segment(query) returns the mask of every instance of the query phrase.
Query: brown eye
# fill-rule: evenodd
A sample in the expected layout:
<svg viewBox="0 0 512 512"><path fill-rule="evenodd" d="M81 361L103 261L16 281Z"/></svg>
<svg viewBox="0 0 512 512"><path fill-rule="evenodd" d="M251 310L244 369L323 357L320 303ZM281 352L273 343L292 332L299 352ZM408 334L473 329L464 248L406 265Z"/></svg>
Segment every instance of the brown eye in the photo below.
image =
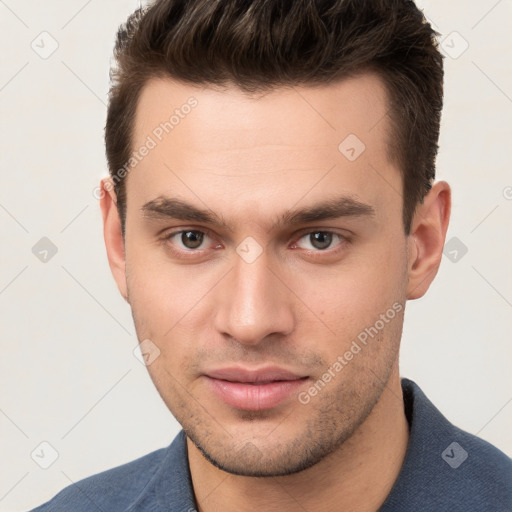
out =
<svg viewBox="0 0 512 512"><path fill-rule="evenodd" d="M295 244L293 248L299 248L305 250L310 257L325 257L336 254L345 249L349 241L344 235L328 230L317 230L303 233Z"/></svg>
<svg viewBox="0 0 512 512"><path fill-rule="evenodd" d="M197 249L202 244L204 237L204 233L197 231L183 231L181 234L181 241L184 247L188 249Z"/></svg>

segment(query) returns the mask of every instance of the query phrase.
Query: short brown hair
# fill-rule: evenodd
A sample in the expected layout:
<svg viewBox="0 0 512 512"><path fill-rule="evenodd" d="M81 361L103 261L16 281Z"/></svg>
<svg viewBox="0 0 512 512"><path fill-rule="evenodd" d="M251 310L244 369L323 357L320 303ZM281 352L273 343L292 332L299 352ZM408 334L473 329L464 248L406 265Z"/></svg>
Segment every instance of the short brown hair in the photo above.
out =
<svg viewBox="0 0 512 512"><path fill-rule="evenodd" d="M141 90L150 78L166 76L192 84L235 85L249 94L282 86L325 84L367 71L376 72L383 80L388 91L391 128L388 154L401 170L403 186L403 220L405 233L409 235L414 211L430 188L435 177L435 163L443 98L443 60L438 48L435 32L412 0L156 0L150 6L136 10L119 29L114 52L115 64L111 71L111 85L105 134L106 152L110 173L113 178L123 235L125 231L126 207L125 179L119 179L118 170L125 169L131 153L135 113Z"/></svg>

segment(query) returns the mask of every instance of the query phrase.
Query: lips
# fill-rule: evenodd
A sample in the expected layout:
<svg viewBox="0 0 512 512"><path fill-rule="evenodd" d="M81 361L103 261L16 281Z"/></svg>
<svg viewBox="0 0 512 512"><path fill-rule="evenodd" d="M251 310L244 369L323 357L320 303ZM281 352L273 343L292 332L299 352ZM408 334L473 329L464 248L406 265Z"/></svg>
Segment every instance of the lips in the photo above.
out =
<svg viewBox="0 0 512 512"><path fill-rule="evenodd" d="M253 370L234 367L236 368L225 368L208 371L205 376L209 389L226 404L237 409L257 411L273 408L285 401L292 395L296 396L297 391L309 378L278 367L270 367Z"/></svg>

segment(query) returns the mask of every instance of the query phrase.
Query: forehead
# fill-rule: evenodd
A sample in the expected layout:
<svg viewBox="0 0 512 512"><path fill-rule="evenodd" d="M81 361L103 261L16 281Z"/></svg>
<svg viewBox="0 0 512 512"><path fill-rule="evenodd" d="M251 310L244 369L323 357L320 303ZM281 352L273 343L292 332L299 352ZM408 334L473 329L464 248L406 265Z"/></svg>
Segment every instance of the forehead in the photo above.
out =
<svg viewBox="0 0 512 512"><path fill-rule="evenodd" d="M278 144L287 143L294 145L305 137L312 143L329 144L336 142L345 134L353 133L366 142L374 146L383 130L377 130L373 137L372 133L378 124L381 129L387 128L386 115L389 107L385 87L381 79L373 73L367 73L359 76L342 80L328 85L281 87L265 92L249 94L232 85L222 88L211 86L201 86L183 83L166 78L150 79L142 89L137 106L134 130L134 143L140 142L144 136L154 131L160 124L171 120L173 135L186 135L188 128L197 132L198 128L209 135L207 140L189 140L189 144L199 145L206 151L213 145L215 151L221 151L224 147L232 148L233 142L238 142L240 147L249 142ZM237 134L237 141L225 136ZM191 103L196 105L189 109Z"/></svg>
<svg viewBox="0 0 512 512"><path fill-rule="evenodd" d="M142 90L137 107L131 148L136 152L145 146L151 146L143 158L135 161L127 182L127 194L139 206L163 194L205 200L209 207L225 205L226 193L235 204L235 198L245 205L260 206L263 195L276 207L276 200L296 202L303 196L319 199L333 188L351 197L362 198L378 208L380 202L391 199L400 202L396 192L401 186L399 173L388 158L389 123L386 90L381 80L375 74L366 74L320 87L280 87L269 92L249 95L232 85L223 89L186 84L167 79L151 79ZM388 197L381 193L385 182L396 190ZM212 205L212 197L218 198L222 202Z"/></svg>

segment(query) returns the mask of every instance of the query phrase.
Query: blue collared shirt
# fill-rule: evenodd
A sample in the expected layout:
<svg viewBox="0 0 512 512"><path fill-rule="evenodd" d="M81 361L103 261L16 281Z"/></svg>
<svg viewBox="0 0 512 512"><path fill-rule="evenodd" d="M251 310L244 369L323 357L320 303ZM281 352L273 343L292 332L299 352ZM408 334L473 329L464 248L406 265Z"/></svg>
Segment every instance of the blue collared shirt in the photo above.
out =
<svg viewBox="0 0 512 512"><path fill-rule="evenodd" d="M402 379L405 412L411 429L406 456L398 477L380 512L512 512L512 460L491 444L452 425L429 400L415 383L407 379ZM51 500L31 512L193 512L197 510L188 463L186 437L183 429L168 447L160 449L131 462L84 479L65 488Z"/></svg>

